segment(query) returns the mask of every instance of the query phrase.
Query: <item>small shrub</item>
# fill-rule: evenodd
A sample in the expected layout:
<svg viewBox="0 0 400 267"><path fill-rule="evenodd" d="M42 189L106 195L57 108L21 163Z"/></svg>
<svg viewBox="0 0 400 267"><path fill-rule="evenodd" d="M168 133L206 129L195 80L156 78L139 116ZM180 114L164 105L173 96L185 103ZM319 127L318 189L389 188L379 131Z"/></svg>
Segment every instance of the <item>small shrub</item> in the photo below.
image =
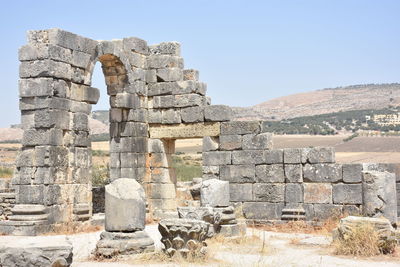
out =
<svg viewBox="0 0 400 267"><path fill-rule="evenodd" d="M92 156L97 156L102 157L109 156L109 152L108 151L100 150L92 150Z"/></svg>
<svg viewBox="0 0 400 267"><path fill-rule="evenodd" d="M336 254L346 255L363 256L371 256L378 255L381 251L379 247L379 235L371 224L362 224L357 226L356 226L347 234L343 238L339 238L334 241L333 245L335 249Z"/></svg>
<svg viewBox="0 0 400 267"><path fill-rule="evenodd" d="M107 165L93 165L92 170L92 185L95 186L102 186L107 184L108 183L109 173L109 166Z"/></svg>

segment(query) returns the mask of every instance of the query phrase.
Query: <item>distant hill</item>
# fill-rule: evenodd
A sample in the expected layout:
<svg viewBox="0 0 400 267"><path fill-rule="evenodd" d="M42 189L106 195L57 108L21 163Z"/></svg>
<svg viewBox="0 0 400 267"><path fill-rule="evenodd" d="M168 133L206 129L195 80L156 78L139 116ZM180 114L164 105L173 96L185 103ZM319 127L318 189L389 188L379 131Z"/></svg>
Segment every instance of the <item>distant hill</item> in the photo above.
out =
<svg viewBox="0 0 400 267"><path fill-rule="evenodd" d="M400 83L393 83L391 84L375 84L355 85L343 87L331 88L290 95L273 99L248 108L233 107L235 120L279 120L339 112L354 110L379 109L383 109L392 106L400 106Z"/></svg>

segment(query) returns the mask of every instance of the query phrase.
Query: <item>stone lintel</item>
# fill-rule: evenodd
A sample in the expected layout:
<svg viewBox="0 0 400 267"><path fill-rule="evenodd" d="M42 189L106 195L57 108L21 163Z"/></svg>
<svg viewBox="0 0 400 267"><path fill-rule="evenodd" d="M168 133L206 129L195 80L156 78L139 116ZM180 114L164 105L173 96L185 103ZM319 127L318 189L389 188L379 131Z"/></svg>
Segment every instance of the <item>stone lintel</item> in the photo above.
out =
<svg viewBox="0 0 400 267"><path fill-rule="evenodd" d="M155 124L151 124L149 128L150 134L150 138L156 138L161 139L165 138L169 139L190 138L200 138L206 136L220 136L220 122L206 122L204 123L182 124L165 125Z"/></svg>

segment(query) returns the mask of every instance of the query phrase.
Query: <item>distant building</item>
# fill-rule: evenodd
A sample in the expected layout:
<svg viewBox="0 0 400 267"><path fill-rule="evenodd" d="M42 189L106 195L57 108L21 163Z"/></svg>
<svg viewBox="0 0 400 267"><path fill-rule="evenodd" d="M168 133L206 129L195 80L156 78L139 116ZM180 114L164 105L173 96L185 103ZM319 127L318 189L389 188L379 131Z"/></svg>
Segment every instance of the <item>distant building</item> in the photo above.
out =
<svg viewBox="0 0 400 267"><path fill-rule="evenodd" d="M400 125L400 113L396 113L398 114L383 114L373 115L373 116L372 120L377 124L381 126Z"/></svg>

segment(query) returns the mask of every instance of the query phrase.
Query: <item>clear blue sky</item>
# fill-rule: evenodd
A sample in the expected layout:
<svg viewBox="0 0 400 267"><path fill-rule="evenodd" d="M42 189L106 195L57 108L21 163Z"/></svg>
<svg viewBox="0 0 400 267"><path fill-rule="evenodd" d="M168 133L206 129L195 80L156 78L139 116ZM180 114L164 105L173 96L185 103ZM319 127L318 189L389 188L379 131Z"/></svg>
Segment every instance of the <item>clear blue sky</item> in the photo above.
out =
<svg viewBox="0 0 400 267"><path fill-rule="evenodd" d="M0 127L6 127L12 123L19 123L20 115L18 108L18 68L17 51L26 41L26 31L30 29L43 29L57 27L98 40L104 40L135 36L145 39L150 44L166 41L179 41L182 45L182 54L185 60L185 67L200 70L200 79L208 84L208 95L212 97L213 104L225 104L235 106L250 106L280 96L323 88L354 84L400 82L400 1L373 0L265 1L199 1L122 1L118 0L42 1L14 1L2 1L0 16L0 28L2 59L0 66L1 80ZM107 109L107 98L102 75L98 70L94 76L94 86L101 87L101 101L94 109Z"/></svg>

